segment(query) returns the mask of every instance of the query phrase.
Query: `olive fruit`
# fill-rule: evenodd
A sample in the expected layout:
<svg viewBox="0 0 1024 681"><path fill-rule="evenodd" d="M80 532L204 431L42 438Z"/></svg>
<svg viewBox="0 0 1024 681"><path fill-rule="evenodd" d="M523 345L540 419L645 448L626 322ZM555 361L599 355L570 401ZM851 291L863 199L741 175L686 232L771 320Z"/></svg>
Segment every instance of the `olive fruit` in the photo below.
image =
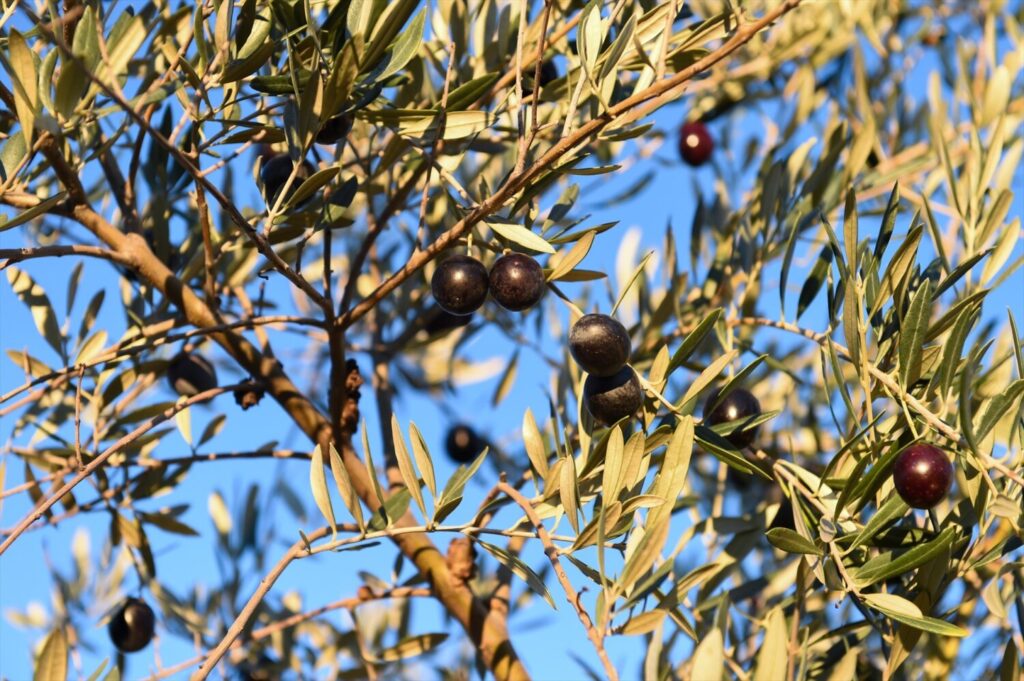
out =
<svg viewBox="0 0 1024 681"><path fill-rule="evenodd" d="M148 645L154 636L155 618L153 611L144 601L136 598L128 598L112 617L108 625L108 632L111 640L118 650L127 653L137 652Z"/></svg>
<svg viewBox="0 0 1024 681"><path fill-rule="evenodd" d="M627 363L631 350L631 342L625 327L612 317L602 314L586 314L573 325L569 335L569 350L576 362L588 373L595 376L606 377L617 374Z"/></svg>
<svg viewBox="0 0 1024 681"><path fill-rule="evenodd" d="M451 459L459 463L470 463L480 454L486 445L484 441L472 428L465 424L456 424L449 429L445 442L446 452Z"/></svg>
<svg viewBox="0 0 1024 681"><path fill-rule="evenodd" d="M473 318L473 314L463 315L455 315L448 312L436 305L434 308L426 313L427 320L423 328L430 336L463 327L469 324Z"/></svg>
<svg viewBox="0 0 1024 681"><path fill-rule="evenodd" d="M795 530L794 517L794 509L792 501L784 496L779 507L768 528L768 529L783 528Z"/></svg>
<svg viewBox="0 0 1024 681"><path fill-rule="evenodd" d="M612 376L589 375L584 384L584 405L597 422L606 425L614 424L621 419L633 415L643 404L643 393L638 379L632 367L625 366Z"/></svg>
<svg viewBox="0 0 1024 681"><path fill-rule="evenodd" d="M560 77L557 66L551 60L544 60L541 65L540 78L539 83L542 88ZM533 87L527 81L528 78L532 81L534 70L532 66L524 71L524 82L522 88L524 96L528 96L533 94Z"/></svg>
<svg viewBox="0 0 1024 681"><path fill-rule="evenodd" d="M699 166L705 163L710 157L714 148L714 142L706 125L698 121L692 121L682 124L679 133L679 151L682 158L686 163L692 166Z"/></svg>
<svg viewBox="0 0 1024 681"><path fill-rule="evenodd" d="M744 422L761 415L760 404L754 395L742 388L734 388L718 402L719 391L715 391L704 405L704 420L707 426L712 426L733 422ZM746 427L743 423L739 423L733 431L724 437L736 447L742 449L747 447L755 440L760 426ZM717 405L713 404L718 401Z"/></svg>
<svg viewBox="0 0 1024 681"><path fill-rule="evenodd" d="M492 297L503 307L512 311L520 311L530 308L540 300L545 290L545 280L542 268L534 259L522 254L513 253L501 257L492 266L489 276L489 287Z"/></svg>
<svg viewBox="0 0 1024 681"><path fill-rule="evenodd" d="M481 262L469 256L463 255L456 255L450 257L441 263L434 272L431 282L431 289L436 302L444 310L455 315L468 315L478 309L486 299L489 287L487 270Z"/></svg>
<svg viewBox="0 0 1024 681"><path fill-rule="evenodd" d="M268 205L275 205L278 195L293 171L293 161L287 153L279 153L266 160L260 171L260 175L265 199ZM303 160L296 172L284 199L286 203L301 184L316 171L310 162Z"/></svg>
<svg viewBox="0 0 1024 681"><path fill-rule="evenodd" d="M180 395L188 397L210 390L217 387L217 379L215 370L212 364L199 354L182 351L170 360L167 372L167 379L172 389Z"/></svg>
<svg viewBox="0 0 1024 681"><path fill-rule="evenodd" d="M316 137L316 142L325 145L331 145L336 144L344 140L351 131L353 124L352 116L348 114L343 114L332 117L323 123Z"/></svg>
<svg viewBox="0 0 1024 681"><path fill-rule="evenodd" d="M910 446L898 455L894 463L892 475L895 488L904 501L913 508L928 509L938 504L950 489L953 477L953 467L944 451L932 445L920 443Z"/></svg>

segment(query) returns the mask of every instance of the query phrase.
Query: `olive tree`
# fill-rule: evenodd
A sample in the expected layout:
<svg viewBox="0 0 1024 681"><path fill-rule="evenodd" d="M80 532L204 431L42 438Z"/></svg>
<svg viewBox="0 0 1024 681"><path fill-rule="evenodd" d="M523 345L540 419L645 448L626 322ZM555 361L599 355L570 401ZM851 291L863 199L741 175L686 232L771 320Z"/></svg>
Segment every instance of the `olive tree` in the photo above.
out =
<svg viewBox="0 0 1024 681"><path fill-rule="evenodd" d="M109 517L99 558L73 544L74 576L50 566L51 612L35 618L11 601L13 621L43 627L33 654L37 678L119 678L127 656L156 637L192 643L195 656L130 668L131 676L409 678L529 677L532 658L573 655L573 674L598 678L692 679L1019 678L1022 640L1020 553L1024 372L1019 322L1024 36L1017 2L726 0L623 1L381 0L4 0L1 18L0 221L8 295L28 306L40 342L6 349L4 415L3 502L18 513L0 537L2 561L32 532L45 532L64 548L87 513ZM470 350L482 334L508 359L494 380L493 403L533 390L541 405L494 429L517 436L492 443L470 423L442 446L397 405L414 394L441 404L457 402L456 380L482 371ZM212 530L186 524L191 473L215 464L225 480L253 459L273 459L310 483L251 492L233 511L218 493L208 499ZM300 607L273 587L284 573L313 556L354 574L369 553L392 553L395 570L370 575L343 600ZM592 216L673 198L647 192L657 173L677 173L680 191L698 196L690 225L643 226L652 252L630 260L621 224ZM517 648L523 618L556 607L585 635L589 650ZM158 572L168 532L232 568L171 588ZM245 408L286 415L295 430L250 451L218 450ZM286 500L270 531L259 511L267 493ZM409 613L426 599L446 614L429 623ZM446 480L437 473L445 450L462 464ZM58 294L39 283L56 270L67 283ZM612 199L587 189L617 181ZM621 248L619 272L600 263ZM126 602L128 573L142 586Z"/></svg>

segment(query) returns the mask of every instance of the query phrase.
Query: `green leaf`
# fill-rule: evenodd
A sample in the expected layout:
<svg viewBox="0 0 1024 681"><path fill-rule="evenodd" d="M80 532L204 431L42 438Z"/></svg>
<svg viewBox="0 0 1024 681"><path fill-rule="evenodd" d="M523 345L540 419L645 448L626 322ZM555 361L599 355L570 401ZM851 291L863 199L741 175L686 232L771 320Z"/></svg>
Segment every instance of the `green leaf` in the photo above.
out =
<svg viewBox="0 0 1024 681"><path fill-rule="evenodd" d="M974 430L975 436L979 441L984 439L1000 420L1008 414L1012 405L1024 392L1024 379L1018 379L1012 383L1005 389L986 401L980 406L974 422Z"/></svg>
<svg viewBox="0 0 1024 681"><path fill-rule="evenodd" d="M914 295L906 315L901 321L899 350L900 378L902 385L909 390L920 376L923 340L926 335L930 319L931 291L931 281L926 279Z"/></svg>
<svg viewBox="0 0 1024 681"><path fill-rule="evenodd" d="M871 517L866 525L857 535L850 548L851 550L864 544L876 535L879 531L892 522L904 516L910 508L898 495L894 494L888 497L882 505Z"/></svg>
<svg viewBox="0 0 1024 681"><path fill-rule="evenodd" d="M391 526L407 512L409 504L411 500L411 496L407 488L403 488L391 495L377 511L369 523L368 528L372 531L381 531Z"/></svg>
<svg viewBox="0 0 1024 681"><path fill-rule="evenodd" d="M607 441L602 479L602 490L605 503L609 504L617 500L624 484L623 473L624 440L622 431L620 426L616 425L610 432Z"/></svg>
<svg viewBox="0 0 1024 681"><path fill-rule="evenodd" d="M347 470L340 456L333 443L329 443L329 462L333 477L342 500L359 527L364 530L365 524L360 500L353 487Z"/></svg>
<svg viewBox="0 0 1024 681"><path fill-rule="evenodd" d="M853 569L851 575L859 588L863 588L884 580L907 573L946 551L952 544L956 535L956 529L948 526L939 536L932 540L904 552L898 556L892 551L883 552L858 568Z"/></svg>
<svg viewBox="0 0 1024 681"><path fill-rule="evenodd" d="M7 278L18 298L29 308L38 331L52 348L64 359L63 339L56 320L56 316L45 290L26 273L15 267L8 267L7 272Z"/></svg>
<svg viewBox="0 0 1024 681"><path fill-rule="evenodd" d="M568 455L563 458L563 463L559 476L559 494L565 513L575 533L579 533L579 494L574 457Z"/></svg>
<svg viewBox="0 0 1024 681"><path fill-rule="evenodd" d="M894 620L904 623L921 630L944 636L963 637L968 635L968 631L960 627L940 619L924 616L915 604L897 595L885 593L870 593L863 596L865 601L869 606Z"/></svg>
<svg viewBox="0 0 1024 681"><path fill-rule="evenodd" d="M435 472L429 450L421 433L414 422L410 422L410 439L416 464L427 488L434 498L437 494Z"/></svg>
<svg viewBox="0 0 1024 681"><path fill-rule="evenodd" d="M923 225L917 225L910 232L902 243L890 262L882 279L876 299L868 316L873 317L882 308L884 304L890 301L897 290L909 274L915 261L923 230Z"/></svg>
<svg viewBox="0 0 1024 681"><path fill-rule="evenodd" d="M519 354L518 347L508 362L505 369L496 385L495 390L491 398L491 406L494 407L500 404L508 394L514 384L517 375Z"/></svg>
<svg viewBox="0 0 1024 681"><path fill-rule="evenodd" d="M593 69L597 62L599 56L604 33L602 29L601 4L598 0L591 0L582 11L582 18L580 22L580 28L577 32L577 40L578 52L581 56L583 68L588 75L593 79Z"/></svg>
<svg viewBox="0 0 1024 681"><path fill-rule="evenodd" d="M623 635L641 635L649 633L655 630L663 621L668 614L666 610L660 609L656 609L632 617L616 632Z"/></svg>
<svg viewBox="0 0 1024 681"><path fill-rule="evenodd" d="M775 681L786 678L788 659L789 661L788 644L789 634L787 627L786 618L781 608L777 607L769 611L765 623L765 635L757 655L753 681Z"/></svg>
<svg viewBox="0 0 1024 681"><path fill-rule="evenodd" d="M375 124L383 124L397 129L400 135L432 142L443 126L442 138L446 140L461 139L471 136L487 128L492 123L488 113L484 111L448 111L442 119L440 112L436 110L387 109L377 110L363 109L357 112L357 117Z"/></svg>
<svg viewBox="0 0 1024 681"><path fill-rule="evenodd" d="M667 516L661 515L656 519L657 521L645 527L643 536L632 553L627 559L621 576L618 581L627 593L631 592L634 585L654 564L660 555L669 533L669 520Z"/></svg>
<svg viewBox="0 0 1024 681"><path fill-rule="evenodd" d="M50 632L45 640L36 663L33 677L34 681L65 681L67 677L68 665L68 645L64 631L62 627L57 627Z"/></svg>
<svg viewBox="0 0 1024 681"><path fill-rule="evenodd" d="M16 110L26 145L30 146L33 138L35 118L39 111L38 80L34 55L21 33L12 28L9 34L7 44L7 52Z"/></svg>
<svg viewBox="0 0 1024 681"><path fill-rule="evenodd" d="M109 662L109 658L105 658L96 669L87 677L86 681L97 681ZM110 673L112 674L116 672L116 667L113 667Z"/></svg>
<svg viewBox="0 0 1024 681"><path fill-rule="evenodd" d="M527 455L533 468L543 480L546 476L548 471L547 452L544 442L531 410L528 408L523 416L522 435Z"/></svg>
<svg viewBox="0 0 1024 681"><path fill-rule="evenodd" d="M474 103L489 90L500 79L500 73L493 72L473 79L453 89L449 93L447 104L447 112L456 111L465 109Z"/></svg>
<svg viewBox="0 0 1024 681"><path fill-rule="evenodd" d="M475 541L515 575L527 583L531 590L544 598L553 609L558 609L544 582L529 566L516 556L495 545L479 540Z"/></svg>
<svg viewBox="0 0 1024 681"><path fill-rule="evenodd" d="M326 484L323 455L319 443L314 449L311 456L310 473L310 485L316 505L332 529L332 540L336 537L337 529L332 504Z"/></svg>
<svg viewBox="0 0 1024 681"><path fill-rule="evenodd" d="M797 320L801 317L803 313L813 301L820 291L825 281L825 278L834 256L834 252L830 245L826 245L821 251L817 260L802 288L798 299Z"/></svg>
<svg viewBox="0 0 1024 681"><path fill-rule="evenodd" d="M710 629L697 646L692 659L692 669L695 675L699 675L700 681L723 681L725 668L723 631L715 627Z"/></svg>
<svg viewBox="0 0 1024 681"><path fill-rule="evenodd" d="M624 300L626 296L632 289L637 282L641 280L642 274L654 252L650 251L643 257L641 261L635 269L625 286L621 289L620 293L612 309L610 314L614 315L618 308Z"/></svg>
<svg viewBox="0 0 1024 681"><path fill-rule="evenodd" d="M714 327L722 313L722 308L715 308L705 316L697 326L686 337L671 358L665 375L668 376L688 359Z"/></svg>
<svg viewBox="0 0 1024 681"><path fill-rule="evenodd" d="M208 510L214 523L215 527L220 535L226 536L231 532L233 525L232 517L222 497L219 492L213 491L208 498Z"/></svg>
<svg viewBox="0 0 1024 681"><path fill-rule="evenodd" d="M371 448L369 443L365 419L363 419L360 429L365 459L365 465L367 473L374 491L374 494L379 504L383 505L385 501L384 497L372 458Z"/></svg>
<svg viewBox="0 0 1024 681"><path fill-rule="evenodd" d="M424 41L423 36L426 12L423 8L413 19L410 25L402 31L390 50L390 56L387 65L381 73L376 76L376 80L382 81L403 69L414 56Z"/></svg>
<svg viewBox="0 0 1024 681"><path fill-rule="evenodd" d="M586 257L590 250L597 232L592 231L584 234L582 238L573 245L572 248L559 259L556 265L547 276L547 281L556 281L568 274Z"/></svg>
<svg viewBox="0 0 1024 681"><path fill-rule="evenodd" d="M739 354L739 350L733 349L717 358L691 383L683 397L679 403L681 409L686 410L689 405L688 411L692 414L692 407L694 402L701 392L712 382L718 378L725 369Z"/></svg>
<svg viewBox="0 0 1024 681"><path fill-rule="evenodd" d="M488 449L486 449L477 457L469 467L459 466L446 485L436 503L433 519L434 523L440 523L458 507L461 502L466 484L476 472L486 457Z"/></svg>
<svg viewBox="0 0 1024 681"><path fill-rule="evenodd" d="M822 555L823 551L812 542L795 531L787 528L779 527L770 529L765 533L768 540L773 546L789 553L817 555Z"/></svg>
<svg viewBox="0 0 1024 681"><path fill-rule="evenodd" d="M537 252L555 254L554 248L540 236L519 224L504 221L492 217L482 221L499 236L530 250Z"/></svg>
<svg viewBox="0 0 1024 681"><path fill-rule="evenodd" d="M391 424L394 450L400 474L406 487L412 496L425 518L427 514L419 479L409 454L396 416L392 413Z"/></svg>
<svg viewBox="0 0 1024 681"><path fill-rule="evenodd" d="M26 223L39 216L44 215L67 198L67 192L60 192L54 196L49 198L9 219L5 216L0 216L0 232L8 230Z"/></svg>

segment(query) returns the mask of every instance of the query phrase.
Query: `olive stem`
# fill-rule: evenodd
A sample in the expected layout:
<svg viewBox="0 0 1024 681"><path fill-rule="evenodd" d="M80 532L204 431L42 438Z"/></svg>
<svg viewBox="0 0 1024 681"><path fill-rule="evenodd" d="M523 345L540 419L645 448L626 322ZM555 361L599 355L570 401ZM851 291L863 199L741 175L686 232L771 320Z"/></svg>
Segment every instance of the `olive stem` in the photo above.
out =
<svg viewBox="0 0 1024 681"><path fill-rule="evenodd" d="M536 534L544 546L545 552L569 602L575 610L604 667L607 678L613 681L618 681L618 672L611 662L603 645L603 637L595 627L589 615L580 602L580 596L569 580L558 558L558 551L536 511L530 503L520 492L503 480L498 483L499 490L518 504L536 529Z"/></svg>

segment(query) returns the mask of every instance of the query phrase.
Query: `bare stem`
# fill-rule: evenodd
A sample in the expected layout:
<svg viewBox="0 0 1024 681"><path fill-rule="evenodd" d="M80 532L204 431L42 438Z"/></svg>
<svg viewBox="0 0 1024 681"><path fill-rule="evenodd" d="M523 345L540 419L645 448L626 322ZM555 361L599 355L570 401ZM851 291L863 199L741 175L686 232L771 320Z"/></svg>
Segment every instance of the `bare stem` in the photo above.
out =
<svg viewBox="0 0 1024 681"><path fill-rule="evenodd" d="M529 501L517 490L503 480L498 485L498 489L518 504L536 529L537 536L541 542L558 580L565 592L567 600L575 610L583 626L601 661L608 679L617 681L618 673L607 654L603 644L603 638L594 625L589 615L580 602L580 597L569 580L558 558L558 550L555 546L542 521Z"/></svg>

